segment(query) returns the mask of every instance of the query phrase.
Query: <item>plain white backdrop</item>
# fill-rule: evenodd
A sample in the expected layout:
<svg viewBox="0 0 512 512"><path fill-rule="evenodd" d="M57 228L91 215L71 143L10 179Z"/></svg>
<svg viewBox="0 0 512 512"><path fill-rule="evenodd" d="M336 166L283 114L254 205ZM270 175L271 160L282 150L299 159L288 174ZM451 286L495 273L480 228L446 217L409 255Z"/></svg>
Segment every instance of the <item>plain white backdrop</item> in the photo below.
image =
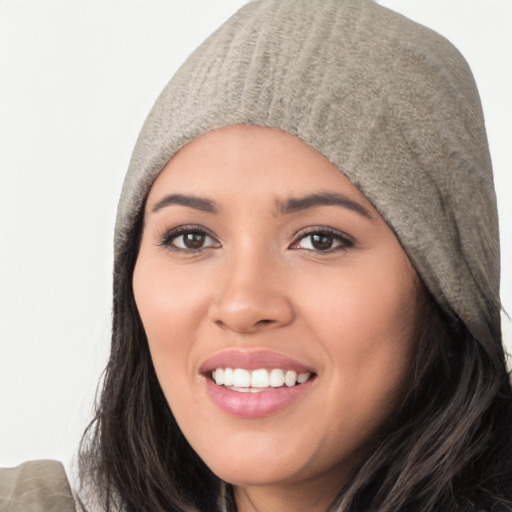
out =
<svg viewBox="0 0 512 512"><path fill-rule="evenodd" d="M80 436L91 414L94 393L108 352L110 325L112 237L117 198L136 136L155 98L181 62L210 33L247 0L92 1L0 0L0 466L11 466L33 458L57 458L70 467ZM495 172L502 236L502 298L504 307L512 313L512 145L512 0L381 0L383 4L401 12L447 36L469 60L481 92ZM506 343L512 352L512 323L503 316Z"/></svg>

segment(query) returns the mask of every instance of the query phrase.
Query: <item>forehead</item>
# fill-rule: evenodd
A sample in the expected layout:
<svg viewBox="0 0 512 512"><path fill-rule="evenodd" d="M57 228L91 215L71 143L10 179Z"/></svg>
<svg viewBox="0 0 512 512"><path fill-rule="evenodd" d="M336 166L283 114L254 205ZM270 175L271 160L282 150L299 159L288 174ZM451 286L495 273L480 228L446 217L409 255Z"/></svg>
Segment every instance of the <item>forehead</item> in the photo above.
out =
<svg viewBox="0 0 512 512"><path fill-rule="evenodd" d="M204 196L219 194L226 200L233 200L252 197L255 201L266 197L275 201L317 193L338 192L360 203L369 211L378 215L369 201L348 179L340 170L321 154L297 138L285 132L267 127L237 125L223 128L209 132L183 147L169 162L155 181L149 195L148 206L156 204L164 193L186 193Z"/></svg>

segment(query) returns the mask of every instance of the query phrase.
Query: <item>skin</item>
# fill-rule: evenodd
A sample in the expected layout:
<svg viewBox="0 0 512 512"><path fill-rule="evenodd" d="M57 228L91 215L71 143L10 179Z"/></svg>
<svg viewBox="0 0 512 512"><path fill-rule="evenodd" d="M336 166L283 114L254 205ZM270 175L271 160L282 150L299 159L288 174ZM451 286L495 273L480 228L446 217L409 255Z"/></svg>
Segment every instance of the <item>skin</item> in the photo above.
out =
<svg viewBox="0 0 512 512"><path fill-rule="evenodd" d="M157 376L174 416L188 441L215 474L234 485L238 510L326 511L347 477L359 466L369 445L401 400L413 350L418 284L416 273L394 234L362 193L326 158L293 136L270 128L235 126L210 132L184 147L168 164L152 186L146 205L143 234L133 278L134 295L145 328ZM209 397L200 367L215 354L228 349L247 351L271 350L294 359L314 371L315 376L302 396L283 409L264 417L243 418L223 412ZM350 202L335 204L311 204L283 213L283 205L290 199L325 193L341 195ZM203 204L177 204L165 199L172 193L215 201L215 211L204 211ZM207 233L193 251L186 247L186 237L172 232L180 225L193 232L200 228Z"/></svg>

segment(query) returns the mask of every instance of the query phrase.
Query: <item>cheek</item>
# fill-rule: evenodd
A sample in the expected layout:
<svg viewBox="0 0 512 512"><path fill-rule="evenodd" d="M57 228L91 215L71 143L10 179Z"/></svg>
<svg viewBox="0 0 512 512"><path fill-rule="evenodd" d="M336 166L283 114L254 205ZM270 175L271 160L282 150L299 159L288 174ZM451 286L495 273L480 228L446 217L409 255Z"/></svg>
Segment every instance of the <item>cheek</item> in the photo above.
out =
<svg viewBox="0 0 512 512"><path fill-rule="evenodd" d="M400 267L398 272L391 269L387 272L374 267L363 267L359 272L354 269L343 270L326 280L314 279L296 293L304 299L298 304L302 309L300 316L307 316L312 320L325 339L337 340L333 348L341 344L353 348L355 353L371 349L385 341L393 346L395 340L397 345L403 344L403 340L411 337L414 329L417 289L415 281L414 271Z"/></svg>
<svg viewBox="0 0 512 512"><path fill-rule="evenodd" d="M204 319L208 302L208 287L204 285L204 277L197 271L191 273L181 266L170 264L162 252L153 253L143 246L135 267L133 277L133 288L136 304L144 325L148 338L157 340L165 338L168 342L180 338L192 329L196 329ZM174 332L178 337L170 336Z"/></svg>
<svg viewBox="0 0 512 512"><path fill-rule="evenodd" d="M185 382L184 377L189 371L190 352L194 347L192 342L194 335L204 322L206 307L206 300L204 291L193 285L184 277L183 273L167 267L164 257L160 255L154 258L144 257L138 259L133 276L133 286L135 301L143 324L156 373L165 392L168 387L173 388L175 382ZM173 386L167 386L172 381Z"/></svg>
<svg viewBox="0 0 512 512"><path fill-rule="evenodd" d="M188 439L204 439L204 432L209 430L210 419L204 412L204 405L197 390L198 383L193 362L197 360L197 352L201 349L198 343L207 316L208 290L198 283L204 282L205 276L193 276L181 269L167 265L165 259L159 258L145 259L140 257L134 270L133 287L136 304L144 327L154 368L162 391L177 423ZM197 443L192 443L195 449Z"/></svg>
<svg viewBox="0 0 512 512"><path fill-rule="evenodd" d="M391 259L387 266L373 264L361 267L360 271L354 268L339 273L338 277L329 280L329 285L324 287L307 286L301 293L307 300L302 303L303 311L309 322L308 327L318 338L327 355L332 372L331 400L335 403L341 396L348 397L346 404L354 418L372 417L376 415L384 417L400 398L403 384L407 377L415 344L414 333L416 321L417 278L408 260ZM323 282L317 278L316 283Z"/></svg>

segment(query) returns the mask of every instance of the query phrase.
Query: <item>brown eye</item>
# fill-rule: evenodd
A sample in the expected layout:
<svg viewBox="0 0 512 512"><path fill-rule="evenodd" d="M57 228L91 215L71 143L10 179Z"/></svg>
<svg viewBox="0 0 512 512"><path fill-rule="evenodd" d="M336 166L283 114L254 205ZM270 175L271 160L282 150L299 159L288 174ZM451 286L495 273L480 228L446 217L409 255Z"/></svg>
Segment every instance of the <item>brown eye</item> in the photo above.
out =
<svg viewBox="0 0 512 512"><path fill-rule="evenodd" d="M204 233L192 232L191 233L187 233L180 236L176 240L182 238L182 242L184 247L190 249L196 249L201 248L204 244L206 236Z"/></svg>
<svg viewBox="0 0 512 512"><path fill-rule="evenodd" d="M315 231L304 234L292 246L293 249L300 249L319 252L332 252L351 248L354 244L349 238L344 236L340 233L327 231Z"/></svg>
<svg viewBox="0 0 512 512"><path fill-rule="evenodd" d="M203 249L214 248L220 247L220 244L214 238L204 231L196 229L185 229L177 231L171 231L170 233L166 234L160 243L160 245L167 247L172 250L179 251L190 252L199 251Z"/></svg>
<svg viewBox="0 0 512 512"><path fill-rule="evenodd" d="M317 250L325 250L329 249L333 246L334 240L333 236L324 234L314 234L310 235L312 247Z"/></svg>

